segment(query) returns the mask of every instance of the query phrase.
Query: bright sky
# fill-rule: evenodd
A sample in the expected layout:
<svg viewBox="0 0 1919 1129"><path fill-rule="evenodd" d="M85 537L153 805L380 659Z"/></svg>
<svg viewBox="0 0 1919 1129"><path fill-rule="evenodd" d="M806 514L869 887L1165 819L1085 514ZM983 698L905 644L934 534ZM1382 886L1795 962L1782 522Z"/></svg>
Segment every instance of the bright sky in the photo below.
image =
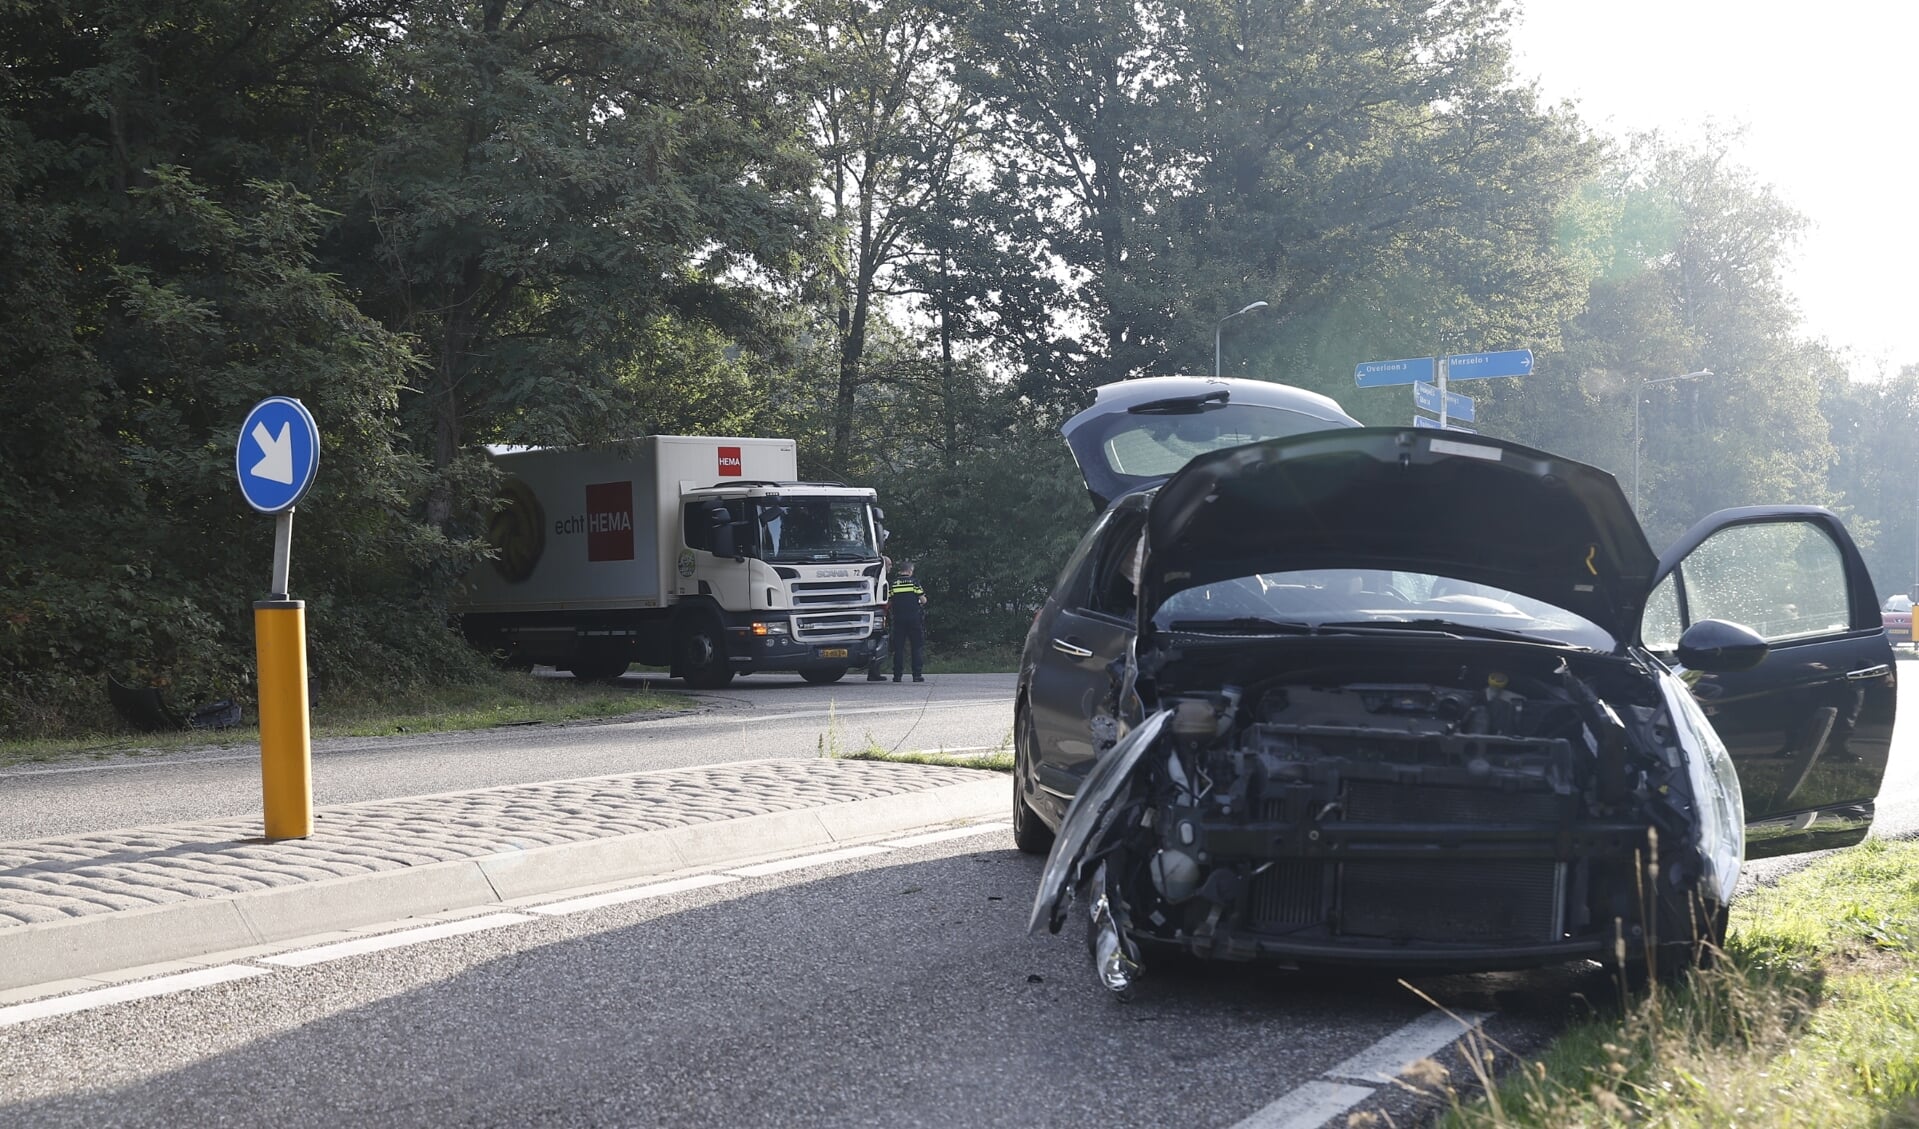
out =
<svg viewBox="0 0 1919 1129"><path fill-rule="evenodd" d="M1519 15L1514 35L1516 71L1537 81L1547 101L1573 100L1592 127L1613 134L1656 128L1676 140L1695 140L1706 121L1746 127L1731 153L1809 220L1786 278L1797 298L1807 333L1849 350L1855 377L1919 362L1919 72L1919 4L1909 0L1828 0L1787 5L1775 0L1515 0Z"/></svg>

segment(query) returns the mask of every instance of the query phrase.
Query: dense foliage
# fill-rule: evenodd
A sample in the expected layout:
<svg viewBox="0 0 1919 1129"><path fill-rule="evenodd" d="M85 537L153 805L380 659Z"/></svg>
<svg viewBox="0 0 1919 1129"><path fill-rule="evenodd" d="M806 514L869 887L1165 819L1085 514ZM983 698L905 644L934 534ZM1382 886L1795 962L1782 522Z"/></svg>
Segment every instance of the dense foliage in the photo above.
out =
<svg viewBox="0 0 1919 1129"><path fill-rule="evenodd" d="M1089 512L1055 428L1102 383L1135 375L1209 371L1218 327L1222 370L1328 391L1369 422L1404 422L1404 390L1354 391L1355 361L1468 349L1533 347L1536 376L1476 386L1484 429L1633 474L1633 401L1643 401L1642 508L1655 543L1721 505L1788 500L1834 504L1849 514L1887 591L1912 586L1919 497L1901 470L1919 424L1919 370L1882 383L1851 382L1830 345L1804 340L1778 275L1800 219L1730 160L1730 144L1606 143L1513 78L1498 0L602 0L0 0L0 735L92 725L104 678L173 686L183 699L244 693L251 661L250 602L264 587L270 533L231 486L232 434L247 406L268 393L304 398L327 436L319 485L297 517L295 589L306 599L321 690L462 676L475 661L445 628L445 595L478 554L490 487L481 442L576 443L647 432L786 434L800 439L803 472L879 486L901 554L921 561L935 646L1016 641Z"/></svg>

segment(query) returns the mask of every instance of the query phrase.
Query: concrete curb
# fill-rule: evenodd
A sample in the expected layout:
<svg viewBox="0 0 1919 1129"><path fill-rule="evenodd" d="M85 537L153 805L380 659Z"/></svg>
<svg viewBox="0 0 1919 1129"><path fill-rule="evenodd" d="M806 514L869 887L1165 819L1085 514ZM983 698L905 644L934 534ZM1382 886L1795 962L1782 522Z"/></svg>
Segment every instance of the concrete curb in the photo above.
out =
<svg viewBox="0 0 1919 1129"><path fill-rule="evenodd" d="M1008 784L1001 774L978 781L807 809L762 814L378 872L214 898L204 898L0 929L0 991L244 948L450 910L504 904L537 895L844 845L853 840L888 836L936 824L1005 816Z"/></svg>

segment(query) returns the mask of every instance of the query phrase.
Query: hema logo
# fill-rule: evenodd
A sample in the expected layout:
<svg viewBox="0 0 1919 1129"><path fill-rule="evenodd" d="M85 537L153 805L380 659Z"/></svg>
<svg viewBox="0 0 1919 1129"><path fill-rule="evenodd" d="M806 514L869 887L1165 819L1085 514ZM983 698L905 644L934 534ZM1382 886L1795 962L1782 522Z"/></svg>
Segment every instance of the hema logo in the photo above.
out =
<svg viewBox="0 0 1919 1129"><path fill-rule="evenodd" d="M592 561L621 561L634 559L632 485L630 481L586 485L586 512L587 560Z"/></svg>
<svg viewBox="0 0 1919 1129"><path fill-rule="evenodd" d="M718 475L723 476L743 476L743 469L741 448L737 446L723 446L718 448Z"/></svg>

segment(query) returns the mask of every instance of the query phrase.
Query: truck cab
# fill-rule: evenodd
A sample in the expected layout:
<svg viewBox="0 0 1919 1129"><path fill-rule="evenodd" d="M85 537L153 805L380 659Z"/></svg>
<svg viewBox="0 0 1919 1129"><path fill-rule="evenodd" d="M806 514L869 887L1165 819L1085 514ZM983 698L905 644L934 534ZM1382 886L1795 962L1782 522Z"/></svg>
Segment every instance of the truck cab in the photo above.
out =
<svg viewBox="0 0 1919 1129"><path fill-rule="evenodd" d="M728 667L735 670L794 669L810 682L831 682L870 659L880 627L879 609L885 597L881 547L885 536L876 491L833 483L755 482L731 483L687 490L682 496L683 548L676 565L676 597L682 601L712 600L721 613ZM689 666L708 668L713 658L696 645Z"/></svg>

